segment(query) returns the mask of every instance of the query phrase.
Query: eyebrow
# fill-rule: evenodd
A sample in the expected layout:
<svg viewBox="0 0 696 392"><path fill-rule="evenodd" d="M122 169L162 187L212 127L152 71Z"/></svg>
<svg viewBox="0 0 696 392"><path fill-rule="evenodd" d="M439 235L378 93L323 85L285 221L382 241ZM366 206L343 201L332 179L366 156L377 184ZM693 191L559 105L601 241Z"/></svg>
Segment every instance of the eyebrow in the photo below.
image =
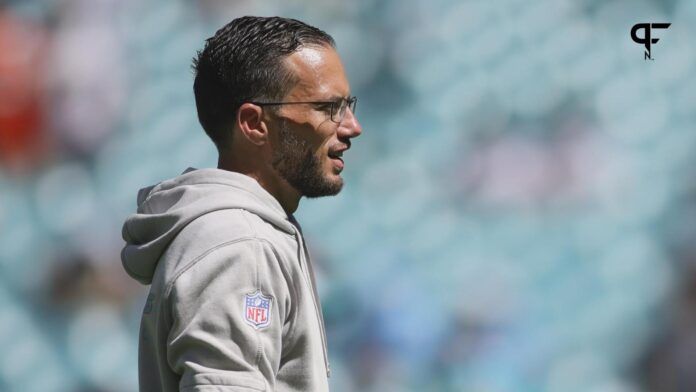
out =
<svg viewBox="0 0 696 392"><path fill-rule="evenodd" d="M335 100L343 99L347 99L352 96L349 94L346 96L335 95L328 98L326 99L328 100L337 101Z"/></svg>

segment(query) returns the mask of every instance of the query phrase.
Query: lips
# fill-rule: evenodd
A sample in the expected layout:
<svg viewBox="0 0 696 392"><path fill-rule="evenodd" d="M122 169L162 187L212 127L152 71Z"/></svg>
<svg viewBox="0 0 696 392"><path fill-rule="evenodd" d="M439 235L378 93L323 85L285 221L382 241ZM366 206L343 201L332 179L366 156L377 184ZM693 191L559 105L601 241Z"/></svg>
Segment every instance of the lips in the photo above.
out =
<svg viewBox="0 0 696 392"><path fill-rule="evenodd" d="M328 155L329 157L333 162L339 169L343 169L344 165L344 162L342 158L343 154L343 152L348 148L346 148L338 150L330 151Z"/></svg>
<svg viewBox="0 0 696 392"><path fill-rule="evenodd" d="M344 163L342 159L340 158L331 158L332 161L336 167L340 170L342 170L344 167Z"/></svg>
<svg viewBox="0 0 696 392"><path fill-rule="evenodd" d="M342 158L343 152L345 150L341 150L337 151L329 152L329 157L334 159L338 158Z"/></svg>
<svg viewBox="0 0 696 392"><path fill-rule="evenodd" d="M342 158L343 152L349 149L350 148L350 144L349 142L345 144L343 144L343 143L337 147L329 151L328 155L332 158Z"/></svg>

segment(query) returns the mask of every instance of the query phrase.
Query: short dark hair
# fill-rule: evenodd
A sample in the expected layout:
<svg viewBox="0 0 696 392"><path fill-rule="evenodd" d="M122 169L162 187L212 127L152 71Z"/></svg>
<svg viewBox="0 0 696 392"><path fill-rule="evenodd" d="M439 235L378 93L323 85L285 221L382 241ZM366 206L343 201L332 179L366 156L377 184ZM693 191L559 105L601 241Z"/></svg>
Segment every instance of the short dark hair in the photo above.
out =
<svg viewBox="0 0 696 392"><path fill-rule="evenodd" d="M232 126L239 108L245 102L257 100L281 100L297 82L293 74L283 65L282 60L302 47L314 45L335 47L335 42L330 35L321 30L294 19L275 17L263 17L245 16L233 20L216 32L214 36L207 39L203 50L197 52L192 65L195 74L194 91L199 121L220 152L232 142Z"/></svg>

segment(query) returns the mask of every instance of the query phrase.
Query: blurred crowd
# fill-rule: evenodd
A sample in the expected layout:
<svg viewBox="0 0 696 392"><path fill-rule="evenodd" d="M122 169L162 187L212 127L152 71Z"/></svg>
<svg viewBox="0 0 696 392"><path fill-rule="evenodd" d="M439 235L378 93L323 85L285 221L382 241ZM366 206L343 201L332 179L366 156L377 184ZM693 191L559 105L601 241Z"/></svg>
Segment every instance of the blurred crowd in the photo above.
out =
<svg viewBox="0 0 696 392"><path fill-rule="evenodd" d="M192 92L191 59L216 28L241 15L279 15L301 19L334 35L348 73L364 132L346 155L346 187L338 197L303 201L298 212L318 267L319 288L327 326L332 369L331 385L334 391L606 392L696 390L696 204L696 28L696 2L689 0L537 0L533 1L433 0L291 1L201 0L0 0L0 391L137 391L137 332L147 289L126 276L120 264L121 224L134 211L137 189L180 174L187 167L216 167L217 153L198 124ZM643 47L630 40L630 26L645 21L673 23L652 47L652 60L644 60Z"/></svg>

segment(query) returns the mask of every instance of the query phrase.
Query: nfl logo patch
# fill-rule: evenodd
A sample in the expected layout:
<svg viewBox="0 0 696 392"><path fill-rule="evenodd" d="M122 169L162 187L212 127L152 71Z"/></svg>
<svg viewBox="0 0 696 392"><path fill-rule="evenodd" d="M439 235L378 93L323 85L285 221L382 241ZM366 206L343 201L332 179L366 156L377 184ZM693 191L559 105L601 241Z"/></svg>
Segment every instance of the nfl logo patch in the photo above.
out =
<svg viewBox="0 0 696 392"><path fill-rule="evenodd" d="M272 297L268 296L264 296L259 289L255 292L250 294L246 294L244 300L244 321L256 329L261 329L268 326L270 324Z"/></svg>

